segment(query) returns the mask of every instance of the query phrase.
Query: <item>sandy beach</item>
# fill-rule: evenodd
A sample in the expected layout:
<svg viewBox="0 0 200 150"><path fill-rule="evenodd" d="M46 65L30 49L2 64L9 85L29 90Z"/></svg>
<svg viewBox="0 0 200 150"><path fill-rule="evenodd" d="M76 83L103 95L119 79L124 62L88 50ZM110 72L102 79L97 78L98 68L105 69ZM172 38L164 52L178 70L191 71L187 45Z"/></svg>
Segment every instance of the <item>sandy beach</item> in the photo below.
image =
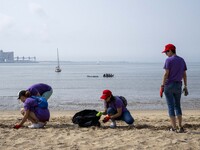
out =
<svg viewBox="0 0 200 150"><path fill-rule="evenodd" d="M77 111L55 111L51 112L51 118L47 125L42 129L30 129L26 127L31 123L26 122L23 128L16 130L11 127L22 117L18 111L1 111L0 122L0 146L2 150L16 150L20 149L31 150L48 150L52 149L75 150L99 150L104 149L117 150L121 149L126 150L150 149L157 150L180 150L195 150L200 149L200 110L183 110L183 124L185 129L185 133L175 133L167 130L170 126L170 125L166 111L159 110L153 111L147 110L149 111L131 111L131 112L135 119L135 126L130 128L122 121L117 122L118 127L114 129L109 128L109 122L103 125L102 121L103 117L101 119L101 127L80 128L72 123L71 119Z"/></svg>

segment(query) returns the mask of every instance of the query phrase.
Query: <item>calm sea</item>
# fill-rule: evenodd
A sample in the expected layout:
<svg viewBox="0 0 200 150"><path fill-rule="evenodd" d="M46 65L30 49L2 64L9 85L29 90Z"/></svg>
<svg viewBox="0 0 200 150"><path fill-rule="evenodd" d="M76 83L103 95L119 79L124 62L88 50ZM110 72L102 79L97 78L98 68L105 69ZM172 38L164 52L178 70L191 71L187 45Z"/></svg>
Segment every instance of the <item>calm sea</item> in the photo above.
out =
<svg viewBox="0 0 200 150"><path fill-rule="evenodd" d="M100 97L103 89L110 89L113 93L113 95L124 95L128 100L128 107L130 110L149 109L167 109L165 98L159 98L159 90L162 78L164 72L163 67L163 63L141 63L119 62L61 62L62 73L56 73L55 71L56 62L40 62L38 63L0 63L0 110L18 110L22 105L17 99L17 94L19 90L28 88L31 85L39 82L46 83L52 86L54 91L52 96L49 101L49 106L51 110L72 110L93 109L102 110L103 104L99 97ZM182 95L182 106L186 109L200 109L200 63L187 63L188 69L188 83L189 95L186 97ZM114 74L114 78L104 78L103 73L110 73ZM92 76L99 76L97 77L87 77L87 75Z"/></svg>

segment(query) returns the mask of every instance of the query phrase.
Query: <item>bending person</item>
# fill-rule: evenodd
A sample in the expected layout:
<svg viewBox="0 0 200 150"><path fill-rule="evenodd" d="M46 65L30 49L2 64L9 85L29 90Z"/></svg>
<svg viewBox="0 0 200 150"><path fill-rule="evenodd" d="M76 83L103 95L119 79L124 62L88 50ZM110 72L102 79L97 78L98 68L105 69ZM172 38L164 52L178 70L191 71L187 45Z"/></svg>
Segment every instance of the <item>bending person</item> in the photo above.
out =
<svg viewBox="0 0 200 150"><path fill-rule="evenodd" d="M47 99L45 100L48 100L52 94L53 92L53 90L51 86L43 83L37 83L39 84L35 84L31 86L26 90L21 90L24 91L29 91L31 96L41 96L45 98ZM19 96L18 99L20 99Z"/></svg>

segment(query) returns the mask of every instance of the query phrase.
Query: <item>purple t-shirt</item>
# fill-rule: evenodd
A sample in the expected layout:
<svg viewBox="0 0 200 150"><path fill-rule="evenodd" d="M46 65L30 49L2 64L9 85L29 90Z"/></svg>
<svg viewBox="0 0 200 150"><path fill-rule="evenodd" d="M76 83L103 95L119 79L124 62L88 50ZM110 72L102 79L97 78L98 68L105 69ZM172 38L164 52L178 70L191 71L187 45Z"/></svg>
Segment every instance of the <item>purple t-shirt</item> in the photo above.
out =
<svg viewBox="0 0 200 150"><path fill-rule="evenodd" d="M35 96L39 93L40 95L44 95L42 94L44 93L51 90L52 89L51 86L47 85L48 84L38 83L40 84L35 84L28 88L27 90L30 91L31 95Z"/></svg>
<svg viewBox="0 0 200 150"><path fill-rule="evenodd" d="M37 107L37 105L38 105L36 100L30 97L26 99L24 103L24 110L26 111L28 110L34 112L36 116L39 120L39 121L46 122L44 121L49 121L50 115L50 113L48 109L45 109Z"/></svg>
<svg viewBox="0 0 200 150"><path fill-rule="evenodd" d="M164 69L168 69L169 70L169 74L168 79L167 79L165 84L168 85L173 82L181 82L184 74L184 71L187 70L187 67L185 62L184 59L178 56L171 56L173 57L168 57L165 62Z"/></svg>
<svg viewBox="0 0 200 150"><path fill-rule="evenodd" d="M110 107L115 110L117 111L117 108L122 108L122 112L128 111L126 110L128 109L124 106L123 102L119 97L115 96L114 95L115 100L110 102L108 105L108 107ZM104 101L104 105L106 108L107 103L106 105L106 101Z"/></svg>

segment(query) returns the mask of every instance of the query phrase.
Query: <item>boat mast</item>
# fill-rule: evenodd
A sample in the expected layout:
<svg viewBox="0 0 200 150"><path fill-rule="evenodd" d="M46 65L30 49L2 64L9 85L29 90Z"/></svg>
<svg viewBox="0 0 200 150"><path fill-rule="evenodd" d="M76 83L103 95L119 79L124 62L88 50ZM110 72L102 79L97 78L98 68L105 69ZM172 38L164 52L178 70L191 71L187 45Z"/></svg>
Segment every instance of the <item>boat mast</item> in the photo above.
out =
<svg viewBox="0 0 200 150"><path fill-rule="evenodd" d="M58 48L57 49L57 55L58 67L60 67L59 61L59 57Z"/></svg>

